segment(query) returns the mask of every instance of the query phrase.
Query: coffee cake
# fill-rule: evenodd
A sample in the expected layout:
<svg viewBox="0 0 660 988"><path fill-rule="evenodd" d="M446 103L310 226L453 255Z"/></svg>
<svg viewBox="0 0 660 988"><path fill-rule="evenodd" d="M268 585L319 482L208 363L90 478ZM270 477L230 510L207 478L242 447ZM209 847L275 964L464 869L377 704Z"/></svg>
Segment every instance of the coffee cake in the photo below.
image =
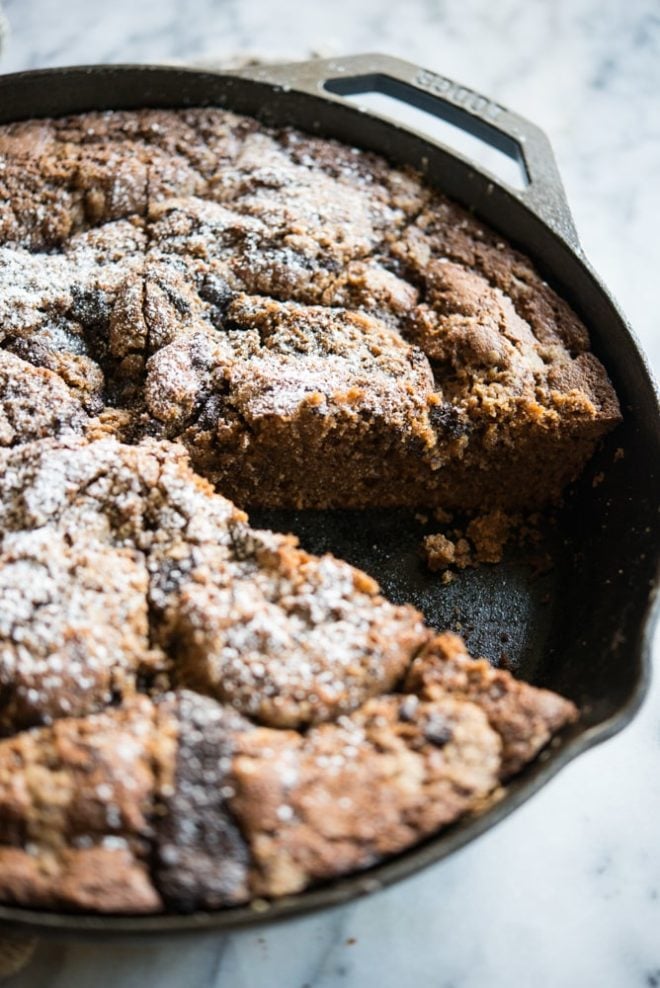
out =
<svg viewBox="0 0 660 988"><path fill-rule="evenodd" d="M95 113L0 126L0 900L25 906L122 913L215 909L288 893L372 865L486 805L578 713L572 703L469 656L461 639L431 630L414 607L389 603L371 577L330 555L310 556L293 537L252 528L244 509L252 507L410 507L501 514L539 507L556 499L620 417L616 398L579 319L522 255L412 172L395 168L377 156L216 109Z"/></svg>

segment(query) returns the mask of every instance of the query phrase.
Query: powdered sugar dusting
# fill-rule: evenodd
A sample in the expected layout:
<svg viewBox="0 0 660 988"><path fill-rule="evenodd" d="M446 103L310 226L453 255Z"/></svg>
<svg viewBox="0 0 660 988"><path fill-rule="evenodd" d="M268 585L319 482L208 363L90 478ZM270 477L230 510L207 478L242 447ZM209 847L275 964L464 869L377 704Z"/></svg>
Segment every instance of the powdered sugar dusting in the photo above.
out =
<svg viewBox="0 0 660 988"><path fill-rule="evenodd" d="M243 712L276 724L295 724L326 719L340 711L354 709L366 697L387 688L399 678L427 634L419 615L411 609L393 606L378 596L374 582L331 555L316 559L300 551L291 538L250 529L242 514L191 473L179 448L158 441L133 448L108 439L92 443L71 439L63 443L41 441L4 454L0 499L4 534L0 571L0 598L5 619L1 631L0 675L15 697L4 719L9 723L96 709L131 687L138 676L168 670L167 653L175 680L221 698ZM69 690L73 681L78 685L74 710ZM17 591L25 580L30 588L28 596Z"/></svg>

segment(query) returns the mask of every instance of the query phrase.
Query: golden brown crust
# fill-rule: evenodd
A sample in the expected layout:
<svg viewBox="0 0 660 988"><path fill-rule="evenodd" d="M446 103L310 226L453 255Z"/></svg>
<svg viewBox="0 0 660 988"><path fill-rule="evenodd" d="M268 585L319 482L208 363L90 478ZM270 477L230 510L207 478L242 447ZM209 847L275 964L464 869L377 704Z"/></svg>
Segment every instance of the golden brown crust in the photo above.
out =
<svg viewBox="0 0 660 988"><path fill-rule="evenodd" d="M165 715L158 718L147 697L137 697L122 708L80 719L62 719L47 727L20 734L0 742L0 898L24 905L130 912L151 912L162 907L149 875L148 852L155 792L173 757L174 728Z"/></svg>
<svg viewBox="0 0 660 988"><path fill-rule="evenodd" d="M370 700L347 718L312 729L308 734L257 727L214 701L185 691L164 696L157 706L143 697L88 719L70 719L0 742L0 805L4 818L0 834L0 898L21 904L118 912L155 911L164 904L183 911L237 904L257 895L275 896L296 892L317 881L371 865L427 836L478 805L497 787L501 742L478 706L447 697L422 703L413 695L389 695Z"/></svg>
<svg viewBox="0 0 660 988"><path fill-rule="evenodd" d="M149 677L166 664L164 655L149 645L147 596L148 582L145 560L131 548L110 548L93 542L72 547L62 535L47 528L6 537L4 551L0 553L0 735L62 716L76 716L105 708L116 698L134 691L139 677Z"/></svg>
<svg viewBox="0 0 660 988"><path fill-rule="evenodd" d="M253 882L257 894L280 895L299 891L313 881L364 868L402 849L453 821L496 787L500 758L500 741L477 706L447 698L420 703L415 696L398 695L372 699L348 718L313 729L306 736L262 729L240 737L234 768L235 796L230 802L251 847L255 871Z"/></svg>
<svg viewBox="0 0 660 988"><path fill-rule="evenodd" d="M573 703L551 691L537 688L514 678L508 671L494 668L484 659L476 661L469 656L462 638L447 632L433 638L413 662L406 680L406 688L427 699L449 695L478 704L485 713L493 729L501 736L503 747L500 774L504 780L516 773L539 752L558 731L577 720L578 712Z"/></svg>
<svg viewBox="0 0 660 988"><path fill-rule="evenodd" d="M137 860L124 846L65 849L54 855L36 856L18 848L0 847L0 895L3 901L26 907L111 913L151 913L161 911L162 900L153 886L146 864Z"/></svg>

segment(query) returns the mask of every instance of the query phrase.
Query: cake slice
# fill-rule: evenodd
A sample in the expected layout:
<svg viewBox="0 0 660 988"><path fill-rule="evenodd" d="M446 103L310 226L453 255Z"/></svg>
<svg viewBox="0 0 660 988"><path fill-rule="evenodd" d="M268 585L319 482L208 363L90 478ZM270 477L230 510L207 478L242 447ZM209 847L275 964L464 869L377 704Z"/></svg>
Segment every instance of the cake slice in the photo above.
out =
<svg viewBox="0 0 660 988"><path fill-rule="evenodd" d="M318 558L302 551L293 537L250 529L245 515L191 470L181 447L155 441L131 447L110 439L89 442L74 437L27 444L2 453L0 487L0 671L0 731L6 732L59 716L94 712L165 673L172 681L208 693L269 725L297 726L333 718L394 687L430 634L415 608L390 604L369 576L328 554Z"/></svg>
<svg viewBox="0 0 660 988"><path fill-rule="evenodd" d="M431 835L470 812L482 811L512 766L503 737L480 694L472 700L438 689L432 699L405 692L371 698L350 714L303 732L258 726L227 706L188 690L164 693L153 701L144 696L127 697L120 706L82 718L64 718L0 741L0 900L30 906L130 913L218 908L239 904L254 897L290 895L318 882L367 868ZM530 744L517 764L537 750Z"/></svg>
<svg viewBox="0 0 660 988"><path fill-rule="evenodd" d="M262 729L239 737L234 765L235 794L230 804L249 843L253 861L253 887L255 894L273 896L294 893L319 880L364 869L428 836L480 805L497 788L501 743L479 707L447 697L419 703L414 696L392 695L372 699L348 717L314 728L305 736Z"/></svg>
<svg viewBox="0 0 660 988"><path fill-rule="evenodd" d="M433 461L437 449L433 421L437 403L431 371L423 355L380 321L365 314L239 294L229 303L220 332L180 338L151 357L147 364L146 402L149 412L189 449L195 468L239 503L306 506L314 504L355 505L367 490L378 489L380 502L396 501L410 481L410 462Z"/></svg>
<svg viewBox="0 0 660 988"><path fill-rule="evenodd" d="M81 719L67 718L56 721L52 726L23 732L0 742L0 899L24 906L110 912L159 912L163 904L148 872L156 789L166 784L166 774L171 768L175 745L173 720L162 716L146 697L137 697L123 706Z"/></svg>
<svg viewBox="0 0 660 988"><path fill-rule="evenodd" d="M470 656L462 639L453 633L446 632L431 639L413 662L406 677L405 687L427 700L449 696L477 703L485 713L492 728L499 734L503 745L500 773L503 780L515 774L539 752L559 730L577 720L578 712L574 704L557 693L532 686L512 676L508 671L495 668L484 659L476 660Z"/></svg>
<svg viewBox="0 0 660 988"><path fill-rule="evenodd" d="M339 723L322 725L308 734L257 727L211 699L184 692L164 695L157 703L138 696L116 708L81 719L71 718L0 741L0 899L27 906L131 913L212 908L237 904L257 895L275 896L298 891L317 881L361 869L407 847L479 805L497 787L500 741L477 706L451 699L414 704L401 695L371 700Z"/></svg>
<svg viewBox="0 0 660 988"><path fill-rule="evenodd" d="M135 691L139 679L150 680L166 664L164 655L150 645L147 602L148 576L144 558L132 548L106 546L84 538L72 545L62 533L40 528L5 536L0 559L0 735L64 716L76 716L105 708L124 695Z"/></svg>

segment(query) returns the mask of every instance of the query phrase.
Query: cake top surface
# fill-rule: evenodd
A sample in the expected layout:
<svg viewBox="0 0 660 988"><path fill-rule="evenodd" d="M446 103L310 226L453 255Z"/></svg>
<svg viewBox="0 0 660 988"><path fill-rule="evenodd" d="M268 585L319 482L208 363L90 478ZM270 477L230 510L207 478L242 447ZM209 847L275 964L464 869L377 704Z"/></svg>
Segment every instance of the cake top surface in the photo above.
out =
<svg viewBox="0 0 660 988"><path fill-rule="evenodd" d="M276 131L221 109L107 112L0 127L0 442L9 445L47 435L83 431L109 411L122 410L122 438L144 435L177 438L211 417L229 434L265 418L375 416L409 437L433 467L463 449L446 430L448 421L485 427L493 414L543 419L549 426L559 419L617 418L616 401L602 369L589 351L587 332L569 307L545 284L530 262L477 220L426 185L417 174L396 168L375 155L287 129Z"/></svg>

